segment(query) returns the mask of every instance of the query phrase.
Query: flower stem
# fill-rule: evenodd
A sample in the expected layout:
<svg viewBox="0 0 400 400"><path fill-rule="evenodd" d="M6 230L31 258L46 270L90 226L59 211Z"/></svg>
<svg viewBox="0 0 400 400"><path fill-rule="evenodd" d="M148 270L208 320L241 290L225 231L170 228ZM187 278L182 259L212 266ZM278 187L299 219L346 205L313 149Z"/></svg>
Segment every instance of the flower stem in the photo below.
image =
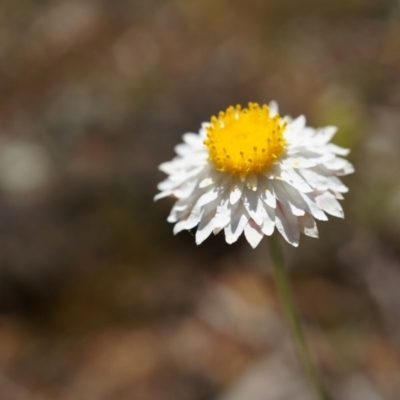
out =
<svg viewBox="0 0 400 400"><path fill-rule="evenodd" d="M312 360L307 344L300 320L293 298L287 272L284 266L283 256L274 234L270 238L270 250L274 268L274 274L277 288L280 295L281 299L293 340L296 346L299 358L302 364L312 389L317 400L332 400L326 391L321 381L317 370Z"/></svg>

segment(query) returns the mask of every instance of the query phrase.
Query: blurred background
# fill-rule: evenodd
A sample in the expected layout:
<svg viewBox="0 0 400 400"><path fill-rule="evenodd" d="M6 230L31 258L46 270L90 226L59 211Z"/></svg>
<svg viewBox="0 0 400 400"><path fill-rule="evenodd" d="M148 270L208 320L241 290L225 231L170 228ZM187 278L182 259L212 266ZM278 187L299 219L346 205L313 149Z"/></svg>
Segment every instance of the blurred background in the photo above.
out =
<svg viewBox="0 0 400 400"><path fill-rule="evenodd" d="M336 400L398 400L400 389L400 2L385 0L230 0L80 0L0 0L0 399L123 400L308 400L312 399L294 352L273 283L266 241L253 251L244 239L229 247L220 234L197 248L191 231L174 236L166 218L173 203L170 198L153 204L157 183L165 177L156 167L174 156L173 147L187 131L197 132L201 123L231 104L277 100L284 115L306 114L310 126L338 125L335 143L349 148L357 173L342 180L350 189L343 204L347 219L319 223L320 240L303 237L299 249L283 245L306 334L326 385Z"/></svg>

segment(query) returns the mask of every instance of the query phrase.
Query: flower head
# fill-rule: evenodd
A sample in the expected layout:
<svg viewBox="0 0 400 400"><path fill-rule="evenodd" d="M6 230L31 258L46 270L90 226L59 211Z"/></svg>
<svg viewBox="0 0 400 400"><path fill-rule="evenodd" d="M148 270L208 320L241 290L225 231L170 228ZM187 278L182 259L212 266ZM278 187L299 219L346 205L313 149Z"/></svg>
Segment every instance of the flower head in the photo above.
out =
<svg viewBox="0 0 400 400"><path fill-rule="evenodd" d="M235 242L242 233L254 249L265 235L272 235L275 227L292 246L298 246L300 233L313 237L319 237L315 220L327 220L327 214L343 218L344 214L338 201L348 189L337 177L354 172L353 166L343 158L349 151L329 142L337 130L334 126L316 129L306 126L303 115L295 119L280 116L275 101L268 106L250 102L247 108L231 107L211 118L210 123L203 123L198 134L186 133L183 137L184 142L175 147L177 155L172 161L161 164L160 169L170 176L158 185L160 192L154 200L173 195L177 200L168 218L168 222L175 223L174 234L197 227L196 243L200 244L212 233L216 234L224 230L227 244Z"/></svg>

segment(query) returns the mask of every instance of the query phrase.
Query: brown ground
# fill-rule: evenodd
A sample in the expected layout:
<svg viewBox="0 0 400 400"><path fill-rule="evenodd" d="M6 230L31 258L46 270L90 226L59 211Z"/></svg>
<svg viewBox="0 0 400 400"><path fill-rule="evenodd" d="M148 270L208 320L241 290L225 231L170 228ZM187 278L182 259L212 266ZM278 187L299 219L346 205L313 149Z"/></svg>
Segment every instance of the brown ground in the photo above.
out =
<svg viewBox="0 0 400 400"><path fill-rule="evenodd" d="M400 186L400 10L398 2L385 0L320 1L316 0L229 1L225 0L164 1L106 0L1 0L0 13L0 399L77 400L312 400L291 343L270 273L267 244L252 251L243 239L229 247L219 235L197 248L191 232L174 236L166 218L173 201L152 202L157 182L163 178L156 165L173 157L173 148L185 131L197 131L200 123L230 104L278 100L283 114L306 114L310 125L339 125L336 143L353 149L350 157L358 173L343 180L351 189L343 203L347 218L319 224L320 239L303 238L298 250L283 246L309 343L327 387L335 400L396 400L400 398Z"/></svg>

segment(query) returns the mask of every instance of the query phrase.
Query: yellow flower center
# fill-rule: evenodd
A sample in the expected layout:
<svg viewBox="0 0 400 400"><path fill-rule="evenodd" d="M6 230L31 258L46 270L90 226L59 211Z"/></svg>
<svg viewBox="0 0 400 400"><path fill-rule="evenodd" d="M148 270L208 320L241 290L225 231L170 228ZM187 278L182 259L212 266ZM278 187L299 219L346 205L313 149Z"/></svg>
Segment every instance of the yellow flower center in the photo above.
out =
<svg viewBox="0 0 400 400"><path fill-rule="evenodd" d="M278 113L271 118L269 107L265 105L261 106L256 103L249 103L247 108L242 109L239 104L235 107L231 106L224 112L220 112L218 117L212 116L211 125L207 127L207 138L204 142L209 152L209 158L218 170L243 175L262 172L271 166L274 162L285 150L285 141L283 135L286 124Z"/></svg>

